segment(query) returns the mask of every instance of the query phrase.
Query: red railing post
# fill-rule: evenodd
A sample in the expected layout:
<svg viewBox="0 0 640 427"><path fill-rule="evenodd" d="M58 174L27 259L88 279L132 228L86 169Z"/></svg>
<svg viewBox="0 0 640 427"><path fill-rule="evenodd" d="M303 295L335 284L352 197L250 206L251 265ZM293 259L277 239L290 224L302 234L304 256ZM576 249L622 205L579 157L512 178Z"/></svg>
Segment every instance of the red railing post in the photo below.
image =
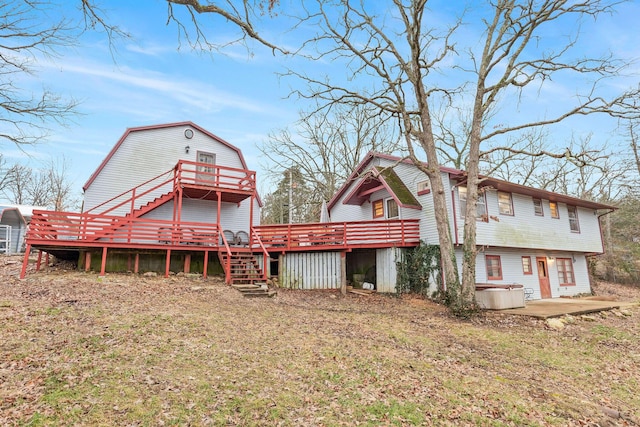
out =
<svg viewBox="0 0 640 427"><path fill-rule="evenodd" d="M130 215L133 216L135 209L136 190L136 188L133 188L132 193L131 200Z"/></svg>
<svg viewBox="0 0 640 427"><path fill-rule="evenodd" d="M20 279L24 279L25 277L29 259L29 255L31 250L31 245L27 243L25 251L25 255L23 261L22 267L20 275Z"/></svg>
<svg viewBox="0 0 640 427"><path fill-rule="evenodd" d="M103 249L101 263L101 267L100 276L103 277L105 276L106 269L107 253L107 249L106 245Z"/></svg>

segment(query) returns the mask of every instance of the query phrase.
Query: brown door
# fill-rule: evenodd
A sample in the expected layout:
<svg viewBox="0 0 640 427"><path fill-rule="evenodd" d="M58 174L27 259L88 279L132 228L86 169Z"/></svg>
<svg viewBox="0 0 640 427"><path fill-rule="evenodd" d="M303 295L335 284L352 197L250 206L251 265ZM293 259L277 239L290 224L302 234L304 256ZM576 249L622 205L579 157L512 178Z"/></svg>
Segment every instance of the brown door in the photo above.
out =
<svg viewBox="0 0 640 427"><path fill-rule="evenodd" d="M546 257L536 257L538 273L539 281L541 296L541 298L551 298L551 291L548 273L547 262Z"/></svg>

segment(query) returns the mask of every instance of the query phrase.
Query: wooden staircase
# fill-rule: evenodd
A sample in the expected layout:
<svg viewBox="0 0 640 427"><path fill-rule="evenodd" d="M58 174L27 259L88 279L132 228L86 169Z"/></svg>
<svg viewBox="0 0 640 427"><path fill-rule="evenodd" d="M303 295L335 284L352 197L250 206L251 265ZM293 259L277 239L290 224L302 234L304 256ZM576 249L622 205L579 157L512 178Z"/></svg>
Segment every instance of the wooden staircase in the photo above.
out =
<svg viewBox="0 0 640 427"><path fill-rule="evenodd" d="M272 297L277 293L269 289L266 283L266 276L261 269L258 261L253 253L247 252L233 251L229 254L226 252L220 252L219 255L221 263L224 269L230 268L230 282L231 286L238 290L246 297Z"/></svg>
<svg viewBox="0 0 640 427"><path fill-rule="evenodd" d="M159 196L134 210L133 213L127 213L124 217L130 217L137 218L141 217L145 214L155 209L169 201L173 199L176 191L172 191Z"/></svg>

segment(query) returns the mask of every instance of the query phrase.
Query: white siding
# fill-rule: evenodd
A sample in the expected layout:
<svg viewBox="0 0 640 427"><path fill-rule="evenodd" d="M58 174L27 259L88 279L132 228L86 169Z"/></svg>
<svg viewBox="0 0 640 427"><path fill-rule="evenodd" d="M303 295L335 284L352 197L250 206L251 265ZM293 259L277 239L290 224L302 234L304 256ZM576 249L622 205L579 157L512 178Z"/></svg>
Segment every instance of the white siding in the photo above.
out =
<svg viewBox="0 0 640 427"><path fill-rule="evenodd" d="M241 160L236 151L192 127L195 135L190 139L185 138L184 131L190 126L178 126L165 128L140 130L129 133L127 137L86 191L84 197L84 212L124 192L129 190L150 179L170 170L182 159L196 162L198 150L216 154L216 164L230 167L239 168L243 167ZM155 191L144 199L147 201L167 192L170 188ZM123 214L129 211L130 207L126 206L119 210L116 214ZM189 153L184 152L187 145L189 146Z"/></svg>
<svg viewBox="0 0 640 427"><path fill-rule="evenodd" d="M220 222L222 230L243 231L249 232L249 217L250 213L249 209L250 199L246 199L239 207L237 203L221 203L221 220ZM217 223L217 202L203 200L183 199L181 220L185 222L197 222L213 224ZM168 219L172 218L174 201L170 201L143 216L149 219ZM259 206L255 201L254 212L254 221L253 225L259 225Z"/></svg>
<svg viewBox="0 0 640 427"><path fill-rule="evenodd" d="M499 248L490 248L478 254L476 261L476 283L521 284L526 288L534 289L533 299L540 299L541 295L536 263L536 257L546 257L552 298L563 296L573 296L581 294L591 293L587 259L584 254L576 252L561 252L557 251L547 252L535 250L523 250ZM565 258L572 259L576 285L560 286L556 258ZM488 280L487 273L485 255L495 255L500 256L502 271L502 280ZM532 274L523 274L522 261L523 256L530 257L533 269ZM456 254L459 270L461 272L462 252L457 249Z"/></svg>
<svg viewBox="0 0 640 427"><path fill-rule="evenodd" d="M279 267L279 279L282 287L286 288L311 290L314 289L340 289L341 285L341 256L340 252L298 252L284 254L280 256Z"/></svg>
<svg viewBox="0 0 640 427"><path fill-rule="evenodd" d="M578 207L579 234L570 230L566 204L562 203L558 204L560 219L550 217L549 200L543 200L544 217L535 215L532 197L518 194L512 194L514 215L503 215L499 213L497 191L490 190L486 192L487 211L489 216L488 222L477 221L477 245L553 250L572 251L588 253L603 251L599 222L597 212L591 209ZM456 203L458 230L458 240L462 242L464 221L461 214L459 203Z"/></svg>

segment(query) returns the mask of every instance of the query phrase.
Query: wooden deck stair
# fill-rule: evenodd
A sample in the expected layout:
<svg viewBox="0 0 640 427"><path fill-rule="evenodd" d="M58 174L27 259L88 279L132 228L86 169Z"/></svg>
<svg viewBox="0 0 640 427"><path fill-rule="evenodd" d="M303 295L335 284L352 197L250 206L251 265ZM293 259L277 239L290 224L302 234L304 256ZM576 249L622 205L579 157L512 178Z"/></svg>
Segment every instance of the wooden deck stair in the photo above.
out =
<svg viewBox="0 0 640 427"><path fill-rule="evenodd" d="M156 199L151 200L145 204L137 208L131 213L126 214L125 216L128 217L138 218L162 205L169 201L173 199L175 195L175 191L171 191L155 198Z"/></svg>
<svg viewBox="0 0 640 427"><path fill-rule="evenodd" d="M100 231L95 233L95 234L91 240L96 241L100 239L107 238L118 230L119 228L128 224L131 218L138 218L166 203L174 198L175 192L171 191L155 198L145 204L126 214L120 219L117 220L113 223L106 226Z"/></svg>
<svg viewBox="0 0 640 427"><path fill-rule="evenodd" d="M247 252L233 251L230 255L225 252L220 252L220 259L224 269L230 268L230 285L247 297L259 297L266 296L271 297L277 292L269 290L266 284L266 276L263 272L257 259L254 254ZM227 261L230 261L228 267Z"/></svg>
<svg viewBox="0 0 640 427"><path fill-rule="evenodd" d="M241 292L243 296L248 297L272 297L276 295L276 291L269 290L266 284L261 284L258 283L254 284L234 284L231 286Z"/></svg>

